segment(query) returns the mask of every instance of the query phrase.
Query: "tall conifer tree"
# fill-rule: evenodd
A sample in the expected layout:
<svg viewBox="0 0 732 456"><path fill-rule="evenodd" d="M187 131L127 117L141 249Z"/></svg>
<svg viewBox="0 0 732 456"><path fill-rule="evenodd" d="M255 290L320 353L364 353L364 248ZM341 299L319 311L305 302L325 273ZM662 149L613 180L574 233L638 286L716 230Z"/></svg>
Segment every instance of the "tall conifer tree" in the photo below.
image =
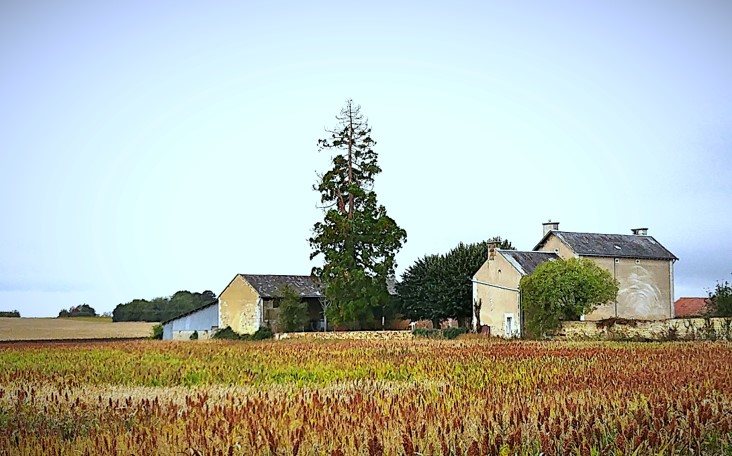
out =
<svg viewBox="0 0 732 456"><path fill-rule="evenodd" d="M368 327L374 325L374 309L387 305L390 299L387 289L387 279L393 277L396 265L395 256L406 240L406 232L388 215L383 205L378 204L376 194L373 189L375 176L381 172L374 147L376 143L371 136L371 129L357 106L349 98L337 118L338 123L333 130L328 130L330 137L318 140L318 148L331 154L331 168L326 173L318 175L318 181L313 187L320 195L320 200L324 210L324 221L314 224L313 235L309 240L312 250L311 259L322 257L323 266L313 268L313 274L323 283L326 297L330 304L327 310L329 322L339 324L348 324L353 327Z"/></svg>

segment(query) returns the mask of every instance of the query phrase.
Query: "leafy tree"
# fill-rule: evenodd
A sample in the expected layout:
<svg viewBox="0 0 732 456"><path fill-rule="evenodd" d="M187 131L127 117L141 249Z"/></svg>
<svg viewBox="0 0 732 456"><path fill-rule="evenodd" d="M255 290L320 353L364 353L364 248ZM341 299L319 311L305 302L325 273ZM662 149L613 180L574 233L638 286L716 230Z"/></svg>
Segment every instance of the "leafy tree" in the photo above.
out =
<svg viewBox="0 0 732 456"><path fill-rule="evenodd" d="M280 297L279 310L279 323L283 331L288 332L299 331L303 330L303 326L307 318L307 303L303 302L298 292L291 286L291 285L287 284L278 289Z"/></svg>
<svg viewBox="0 0 732 456"><path fill-rule="evenodd" d="M83 304L78 306L73 306L67 310L63 308L59 313L58 318L79 317L96 317L97 315L95 309L87 304Z"/></svg>
<svg viewBox="0 0 732 456"><path fill-rule="evenodd" d="M486 260L488 255L488 246L492 243L503 249L513 249L512 243L497 236L487 241L470 244L461 243L446 254L427 255L419 259L403 273L401 281L397 286L400 305L399 311L407 318L414 320L431 320L435 328L439 328L441 321L450 318L461 320L465 323L473 314L472 284L470 279Z"/></svg>
<svg viewBox="0 0 732 456"><path fill-rule="evenodd" d="M21 316L19 311L18 310L15 310L11 311L0 311L0 317L11 318L20 318Z"/></svg>
<svg viewBox="0 0 732 456"><path fill-rule="evenodd" d="M162 340L163 338L163 333L164 329L162 325L160 324L155 324L152 329L152 333L150 337L151 339Z"/></svg>
<svg viewBox="0 0 732 456"><path fill-rule="evenodd" d="M112 313L113 322L128 321L145 321L149 322L164 321L191 310L207 305L216 300L216 295L208 289L202 293L194 293L185 290L177 292L170 297L161 297L155 298L149 301L145 299L135 299L127 303L117 305Z"/></svg>
<svg viewBox="0 0 732 456"><path fill-rule="evenodd" d="M330 137L318 141L319 150L330 152L332 168L318 177L318 181L313 188L320 193L320 200L324 210L324 220L313 225L313 234L309 241L312 251L310 258L323 257L323 267L314 267L312 273L324 285L324 293L329 305L326 312L329 320L337 324L350 324L357 327L374 324L375 310L387 304L390 299L387 289L387 279L394 276L395 255L406 240L406 232L388 215L383 205L378 204L376 194L373 190L375 176L381 172L373 146L377 143L371 138L371 129L357 106L348 100L337 117L338 125L332 130L328 130Z"/></svg>
<svg viewBox="0 0 732 456"><path fill-rule="evenodd" d="M526 336L535 338L542 337L556 330L561 324L561 320L577 320L580 315L590 313L599 305L617 299L618 283L609 272L601 268L589 259L583 258L572 258L567 260L560 259L546 262L538 266L531 275L524 276L520 282L521 303L525 318L524 325Z"/></svg>
<svg viewBox="0 0 732 456"><path fill-rule="evenodd" d="M732 317L732 285L727 281L717 283L714 290L709 292L709 297L710 305L708 310L711 316L722 317Z"/></svg>

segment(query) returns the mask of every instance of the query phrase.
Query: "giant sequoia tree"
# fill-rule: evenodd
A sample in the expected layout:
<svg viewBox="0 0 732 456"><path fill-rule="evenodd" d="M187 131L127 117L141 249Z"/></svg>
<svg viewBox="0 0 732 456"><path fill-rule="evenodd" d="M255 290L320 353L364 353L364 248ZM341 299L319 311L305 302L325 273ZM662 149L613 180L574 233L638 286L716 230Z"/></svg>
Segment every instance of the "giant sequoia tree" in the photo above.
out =
<svg viewBox="0 0 732 456"><path fill-rule="evenodd" d="M406 240L406 233L386 212L384 206L378 204L376 194L373 190L375 176L380 173L370 127L360 112L360 107L348 100L337 118L337 126L332 130L328 130L329 137L318 141L319 150L330 153L332 167L326 173L318 175L318 181L313 188L320 193L320 200L324 210L324 221L314 224L313 235L309 240L312 249L311 258L322 257L323 266L313 268L313 273L323 284L326 298L330 304L327 310L329 321L339 324L349 324L355 327L365 327L374 323L374 310L388 304L390 298L387 291L386 280L394 274L396 254Z"/></svg>

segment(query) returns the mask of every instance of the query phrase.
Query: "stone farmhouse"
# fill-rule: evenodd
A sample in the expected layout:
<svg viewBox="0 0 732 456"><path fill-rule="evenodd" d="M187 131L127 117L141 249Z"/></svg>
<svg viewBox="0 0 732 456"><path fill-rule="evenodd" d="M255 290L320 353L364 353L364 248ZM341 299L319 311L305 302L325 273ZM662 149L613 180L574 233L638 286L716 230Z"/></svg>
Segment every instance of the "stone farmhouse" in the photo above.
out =
<svg viewBox="0 0 732 456"><path fill-rule="evenodd" d="M518 288L521 277L531 274L541 263L562 258L584 257L592 260L599 266L609 271L619 283L619 290L616 300L600 306L592 313L582 316L583 320L594 321L609 318L620 318L642 320L658 320L674 318L673 264L679 259L647 233L647 228L633 229L631 235L586 233L559 231L559 222L543 223L543 236L532 251L515 251L490 248L488 258L472 278L475 307L474 322L483 327L487 326L491 334L506 337L521 337L522 327L521 296Z"/></svg>
<svg viewBox="0 0 732 456"><path fill-rule="evenodd" d="M196 331L200 339L208 339L219 329L228 327L240 334L253 333L261 327L269 327L275 332L279 331L278 319L280 292L283 286L290 285L308 305L308 321L305 328L312 331L321 330L323 323L322 307L320 301L323 296L319 287L310 276L237 274L222 292L216 301L163 322L163 340L187 340Z"/></svg>
<svg viewBox="0 0 732 456"><path fill-rule="evenodd" d="M220 294L217 300L196 309L187 312L162 323L164 340L188 340L195 331L200 339L209 339L220 329L228 327L240 334L251 334L261 327L269 327L275 333L281 332L279 321L279 308L282 287L289 285L300 295L301 301L307 303L307 316L304 331L324 331L326 324L322 305L324 298L321 288L311 276L293 275L277 275L237 274ZM403 329L409 323L402 320L386 320L382 319L382 327ZM390 296L396 296L395 282L389 279L387 285ZM332 329L328 323L328 330Z"/></svg>

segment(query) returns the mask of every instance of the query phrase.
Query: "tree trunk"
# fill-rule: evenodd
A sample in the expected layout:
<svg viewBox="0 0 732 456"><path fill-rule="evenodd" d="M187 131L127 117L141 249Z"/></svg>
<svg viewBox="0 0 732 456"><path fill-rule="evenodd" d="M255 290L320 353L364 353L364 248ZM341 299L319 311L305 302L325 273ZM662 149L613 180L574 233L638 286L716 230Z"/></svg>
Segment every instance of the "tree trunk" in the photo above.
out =
<svg viewBox="0 0 732 456"><path fill-rule="evenodd" d="M441 319L437 318L433 318L431 321L434 329L440 329L441 327Z"/></svg>

